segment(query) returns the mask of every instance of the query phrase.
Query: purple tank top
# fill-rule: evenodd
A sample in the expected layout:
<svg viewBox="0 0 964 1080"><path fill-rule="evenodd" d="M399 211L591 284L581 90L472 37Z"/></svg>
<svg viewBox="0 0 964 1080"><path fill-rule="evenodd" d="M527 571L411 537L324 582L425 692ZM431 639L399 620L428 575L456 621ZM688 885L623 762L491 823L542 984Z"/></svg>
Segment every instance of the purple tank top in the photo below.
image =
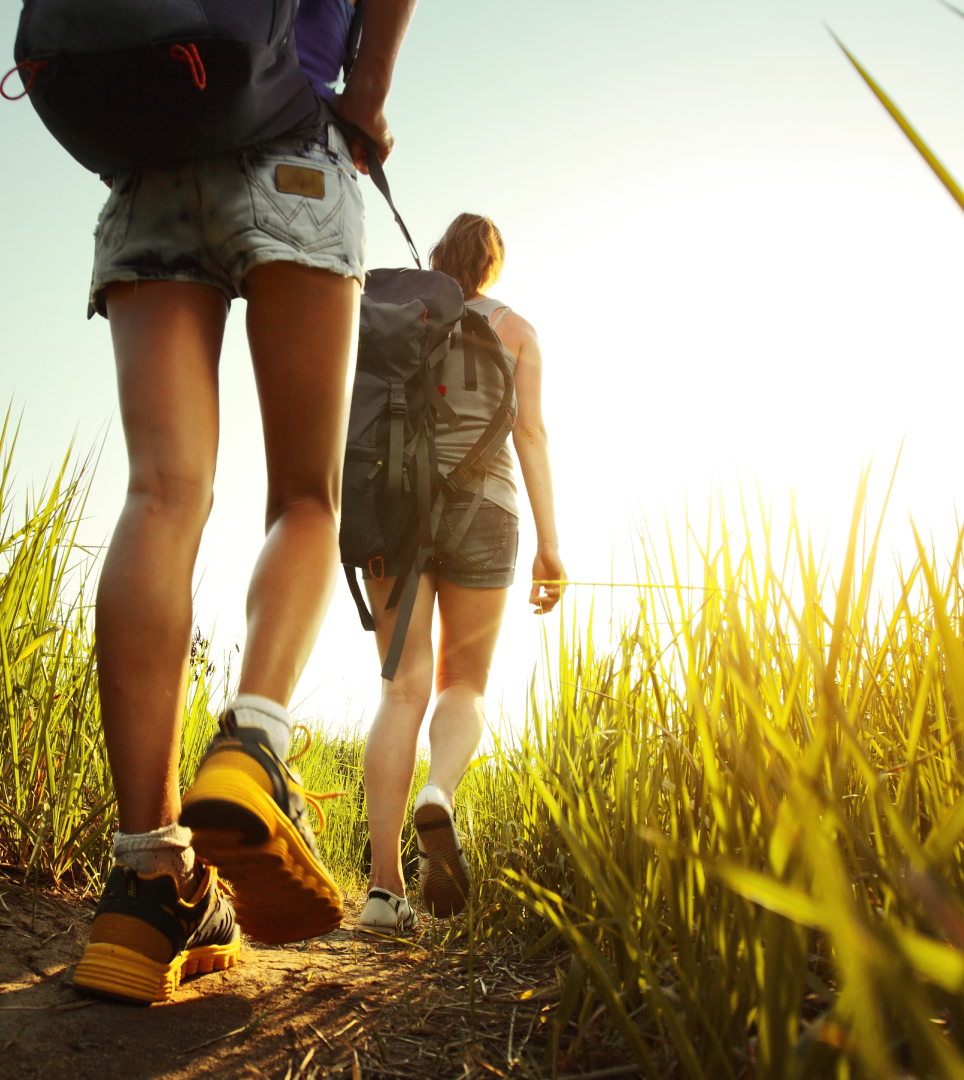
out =
<svg viewBox="0 0 964 1080"><path fill-rule="evenodd" d="M350 0L301 0L294 26L296 46L301 68L318 94L327 100L333 96L345 54L354 8Z"/></svg>

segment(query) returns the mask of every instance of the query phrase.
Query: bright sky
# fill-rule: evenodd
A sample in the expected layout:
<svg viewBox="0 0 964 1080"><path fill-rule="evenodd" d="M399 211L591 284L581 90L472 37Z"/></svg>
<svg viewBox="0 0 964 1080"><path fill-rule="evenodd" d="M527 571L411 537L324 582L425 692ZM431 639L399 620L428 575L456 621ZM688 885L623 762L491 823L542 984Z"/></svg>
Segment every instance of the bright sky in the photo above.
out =
<svg viewBox="0 0 964 1080"><path fill-rule="evenodd" d="M624 580L633 573L631 516L644 514L654 529L683 537L685 508L701 524L715 484L736 516L738 477L786 508L792 488L814 536L842 547L861 464L875 458L874 506L878 506L902 438L907 440L885 533L888 545L909 552L909 513L946 548L954 542L954 504L964 496L958 413L964 381L961 330L964 217L843 57L822 23L829 24L901 107L952 173L964 181L964 21L933 0L728 0L617 0L597 6L563 0L421 0L399 63L389 114L398 146L387 168L397 202L424 256L457 211L492 215L506 238L508 263L497 294L536 325L545 351L546 393L564 558L574 580ZM0 103L0 190L6 258L2 261L2 391L24 415L18 459L21 488L41 482L74 435L83 450L108 431L83 534L91 544L107 538L122 502L126 476L107 323L84 321L94 225L107 191L48 137L27 103ZM257 407L237 301L222 360L223 423L215 505L198 561L197 623L214 632L217 653L243 638L243 592L262 537L264 480ZM296 698L304 715L339 721L370 714L378 696L377 660L343 582ZM490 712L523 715L526 682L539 655L538 622L524 605L535 534L523 520L520 569L490 685ZM370 267L406 264L407 251L379 197L366 181ZM12 44L20 6L8 0L0 11L0 33Z"/></svg>

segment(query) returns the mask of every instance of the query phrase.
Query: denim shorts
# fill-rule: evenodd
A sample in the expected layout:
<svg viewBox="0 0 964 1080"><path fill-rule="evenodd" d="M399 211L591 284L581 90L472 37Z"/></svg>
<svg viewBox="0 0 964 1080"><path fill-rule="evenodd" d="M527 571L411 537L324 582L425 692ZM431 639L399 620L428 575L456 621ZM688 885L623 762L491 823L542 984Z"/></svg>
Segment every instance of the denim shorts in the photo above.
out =
<svg viewBox="0 0 964 1080"><path fill-rule="evenodd" d="M507 588L513 584L519 541L518 517L484 498L466 533L454 553L441 555L439 559L428 564L424 572L435 572L444 580L456 585L472 588ZM436 550L441 551L471 503L474 495L460 492L448 497L441 517L437 535ZM385 568L385 577L396 577L402 567L389 563ZM362 577L369 579L373 576L370 567L362 567Z"/></svg>
<svg viewBox="0 0 964 1080"><path fill-rule="evenodd" d="M219 289L228 301L245 294L245 276L257 264L278 261L293 262L356 278L362 284L365 241L364 205L348 147L338 130L329 125L313 140L284 138L257 146L178 165L153 167L117 175L97 225L88 317L106 314L103 288L110 282L156 280L209 284Z"/></svg>

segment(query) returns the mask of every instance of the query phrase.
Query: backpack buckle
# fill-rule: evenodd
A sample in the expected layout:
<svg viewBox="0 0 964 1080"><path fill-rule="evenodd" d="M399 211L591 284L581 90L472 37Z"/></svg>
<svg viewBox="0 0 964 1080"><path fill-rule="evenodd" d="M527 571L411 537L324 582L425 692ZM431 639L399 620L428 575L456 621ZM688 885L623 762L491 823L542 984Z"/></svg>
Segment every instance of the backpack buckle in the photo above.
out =
<svg viewBox="0 0 964 1080"><path fill-rule="evenodd" d="M393 388L390 392L390 411L393 416L404 416L407 412L407 404L403 389L400 393Z"/></svg>

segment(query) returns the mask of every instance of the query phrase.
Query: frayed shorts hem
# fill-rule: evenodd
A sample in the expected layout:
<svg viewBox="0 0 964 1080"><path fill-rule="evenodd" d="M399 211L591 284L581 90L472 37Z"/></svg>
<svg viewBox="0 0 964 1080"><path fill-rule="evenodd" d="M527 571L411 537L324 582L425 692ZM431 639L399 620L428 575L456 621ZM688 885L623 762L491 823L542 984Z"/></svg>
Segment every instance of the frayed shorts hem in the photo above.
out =
<svg viewBox="0 0 964 1080"><path fill-rule="evenodd" d="M205 285L215 288L224 296L228 304L237 296L236 292L228 289L222 281L209 279L203 275L186 272L169 272L161 270L155 273L138 270L124 271L113 271L105 281L92 283L87 316L90 320L96 314L107 317L105 290L109 285L117 283L131 283L161 281Z"/></svg>
<svg viewBox="0 0 964 1080"><path fill-rule="evenodd" d="M330 126L313 139L283 138L261 145L193 161L118 174L97 224L88 313L106 315L104 288L112 282L165 281L212 285L229 301L245 295L245 279L254 266L272 262L288 262L356 279L363 286L365 236L364 207L350 151L341 133Z"/></svg>
<svg viewBox="0 0 964 1080"><path fill-rule="evenodd" d="M355 278L363 288L364 282L364 270L360 267L352 267L335 257L324 259L296 256L288 249L281 248L276 251L260 250L246 261L236 287L231 288L222 280L199 273L159 269L155 271L135 270L113 270L105 280L92 283L87 314L88 320L96 314L107 317L106 302L104 292L108 285L118 283L161 281L205 285L215 288L223 295L229 306L234 299L245 297L244 280L253 267L275 262L287 262L333 273L346 278Z"/></svg>

